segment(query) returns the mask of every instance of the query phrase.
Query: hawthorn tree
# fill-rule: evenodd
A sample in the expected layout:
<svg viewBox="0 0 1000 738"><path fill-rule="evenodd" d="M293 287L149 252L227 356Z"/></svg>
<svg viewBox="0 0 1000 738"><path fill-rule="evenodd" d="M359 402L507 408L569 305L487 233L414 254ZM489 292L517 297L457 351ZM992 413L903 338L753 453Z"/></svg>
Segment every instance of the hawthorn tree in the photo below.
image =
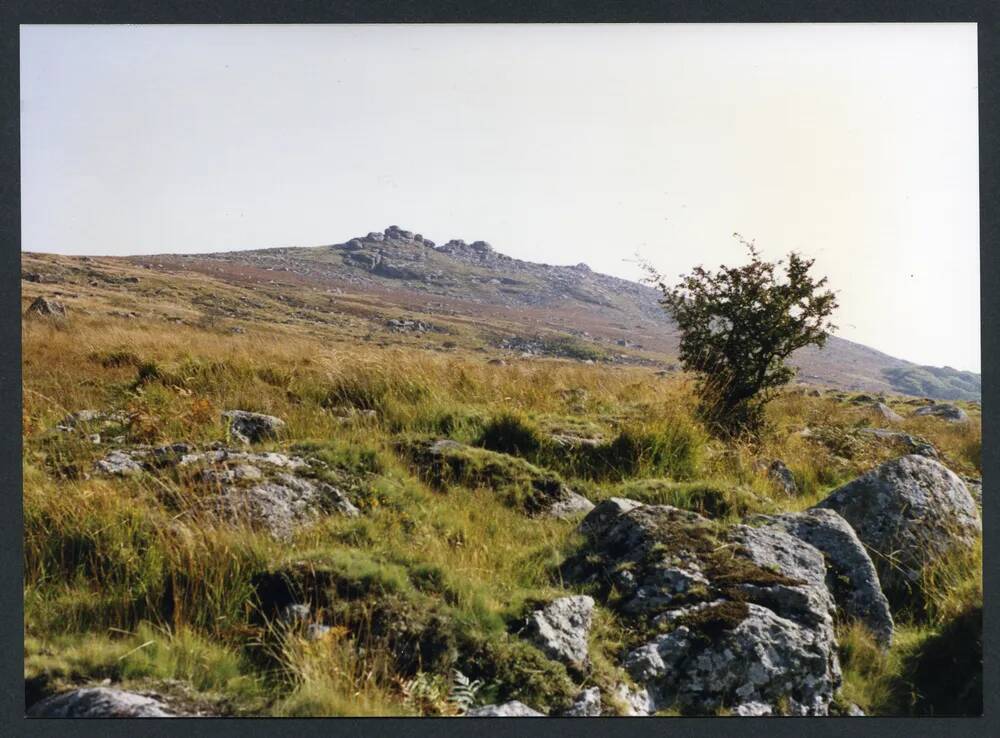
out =
<svg viewBox="0 0 1000 738"><path fill-rule="evenodd" d="M764 262L754 243L733 234L749 251L750 263L739 267L722 266L713 273L698 265L676 285L667 285L659 274L647 265L650 280L662 293L661 305L675 320L681 333L679 358L684 368L697 374L700 412L715 432L726 436L759 434L763 421L763 410L777 388L787 383L796 372L783 362L793 351L808 345L823 346L830 331L836 328L827 319L838 306L833 291L823 289L827 283L826 277L816 279L808 273L815 261L791 252L786 261Z"/></svg>

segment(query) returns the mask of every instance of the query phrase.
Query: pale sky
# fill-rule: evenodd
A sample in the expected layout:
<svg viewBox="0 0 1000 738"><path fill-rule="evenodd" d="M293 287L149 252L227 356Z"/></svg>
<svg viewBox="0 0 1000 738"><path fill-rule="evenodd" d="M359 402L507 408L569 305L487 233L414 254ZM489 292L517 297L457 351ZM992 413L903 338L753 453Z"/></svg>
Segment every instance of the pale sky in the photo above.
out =
<svg viewBox="0 0 1000 738"><path fill-rule="evenodd" d="M395 224L437 241L483 239L510 256L554 264L586 263L595 270L637 280L636 252L672 277L696 265L736 264L744 256L732 233L755 239L768 259L796 250L811 256L839 294L838 335L912 361L979 371L979 231L976 25L972 24L797 25L21 26L22 249L96 255L213 251L335 243Z"/></svg>

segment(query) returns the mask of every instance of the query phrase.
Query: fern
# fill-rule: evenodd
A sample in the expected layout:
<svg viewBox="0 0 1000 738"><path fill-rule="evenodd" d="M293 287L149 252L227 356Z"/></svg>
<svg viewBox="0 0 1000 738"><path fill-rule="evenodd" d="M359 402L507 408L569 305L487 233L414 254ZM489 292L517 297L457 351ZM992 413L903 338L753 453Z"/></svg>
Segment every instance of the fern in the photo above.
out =
<svg viewBox="0 0 1000 738"><path fill-rule="evenodd" d="M476 704L478 693L483 686L482 680L471 680L460 671L456 669L452 671L454 675L449 699L457 708L461 714L465 713Z"/></svg>

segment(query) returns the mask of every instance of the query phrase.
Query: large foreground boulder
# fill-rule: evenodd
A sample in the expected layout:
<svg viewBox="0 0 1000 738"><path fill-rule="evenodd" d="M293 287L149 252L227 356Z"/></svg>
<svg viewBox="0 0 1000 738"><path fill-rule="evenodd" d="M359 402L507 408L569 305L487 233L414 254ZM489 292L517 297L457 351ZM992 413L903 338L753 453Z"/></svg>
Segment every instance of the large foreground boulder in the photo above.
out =
<svg viewBox="0 0 1000 738"><path fill-rule="evenodd" d="M891 601L899 603L918 591L921 576L926 566L957 550L973 547L981 534L981 523L975 502L962 480L939 462L919 455L909 455L890 461L836 490L815 507L837 511L851 526L871 554L883 589Z"/></svg>
<svg viewBox="0 0 1000 738"><path fill-rule="evenodd" d="M756 517L755 521L780 528L823 553L827 570L826 585L839 607L848 618L860 621L867 626L881 646L887 648L891 643L894 625L888 602L882 590L874 564L852 527L838 513L828 509L814 509L801 513L791 513Z"/></svg>
<svg viewBox="0 0 1000 738"><path fill-rule="evenodd" d="M761 703L798 714L825 715L841 679L833 628L834 602L825 584L826 570L822 554L816 548L778 528L739 526L727 529L697 514L662 505L633 505L629 500L603 502L580 526L589 543L564 566L564 576L571 581L591 582L627 625L649 640L625 654L624 665L637 685L650 696L650 711L674 707L691 714L714 714L720 707L735 708L746 703Z"/></svg>
<svg viewBox="0 0 1000 738"><path fill-rule="evenodd" d="M170 717L174 716L162 703L144 695L112 688L99 687L76 689L49 697L33 705L27 712L28 717L57 718L117 718Z"/></svg>

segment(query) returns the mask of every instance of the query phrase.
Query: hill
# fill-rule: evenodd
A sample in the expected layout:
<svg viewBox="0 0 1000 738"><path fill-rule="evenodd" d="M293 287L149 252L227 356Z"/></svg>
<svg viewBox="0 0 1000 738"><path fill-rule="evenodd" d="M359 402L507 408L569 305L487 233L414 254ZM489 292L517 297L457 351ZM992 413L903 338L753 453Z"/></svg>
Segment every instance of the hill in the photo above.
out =
<svg viewBox="0 0 1000 738"><path fill-rule="evenodd" d="M136 275L133 266L174 278L200 275L227 286L226 297L209 287L210 295L190 294L182 320L252 322L262 320L294 321L319 332L345 329L350 337L377 341L398 340L401 334L418 335L423 343L460 346L501 356L544 355L658 366L667 370L676 363L677 331L658 304L658 292L645 285L597 273L584 264L557 266L522 261L499 253L484 241L453 240L439 246L417 233L393 227L329 246L269 249L193 255L162 255L95 259L84 262L74 258L24 254L24 269L30 280L112 288L115 283L102 276L102 266ZM805 348L792 356L801 382L849 391L892 392L949 400L977 400L981 397L980 375L943 368L922 367L832 335L825 349ZM139 282L128 282L126 292L135 297L150 298ZM186 290L180 283L164 290L181 294Z"/></svg>

